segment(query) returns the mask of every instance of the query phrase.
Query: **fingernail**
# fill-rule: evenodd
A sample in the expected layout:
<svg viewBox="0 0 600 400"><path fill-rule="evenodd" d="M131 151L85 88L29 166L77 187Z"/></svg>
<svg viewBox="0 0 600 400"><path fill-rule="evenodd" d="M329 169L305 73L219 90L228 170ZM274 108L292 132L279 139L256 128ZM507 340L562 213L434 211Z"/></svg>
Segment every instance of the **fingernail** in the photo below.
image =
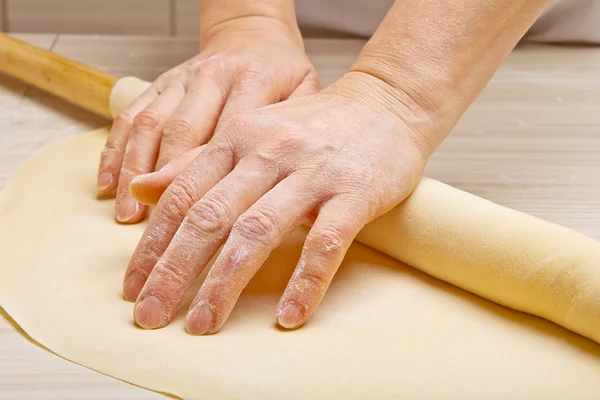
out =
<svg viewBox="0 0 600 400"><path fill-rule="evenodd" d="M130 184L130 186L133 184L138 184L142 182L147 179L157 175L158 174L158 170L157 172L153 172L145 174L139 175L133 178Z"/></svg>
<svg viewBox="0 0 600 400"><path fill-rule="evenodd" d="M213 313L209 306L205 303L199 303L189 311L186 317L186 331L191 334L198 335L203 335L207 333L211 327L213 319Z"/></svg>
<svg viewBox="0 0 600 400"><path fill-rule="evenodd" d="M97 181L97 186L99 190L104 191L111 187L112 185L113 179L112 175L109 171L105 170L104 170L99 173Z"/></svg>
<svg viewBox="0 0 600 400"><path fill-rule="evenodd" d="M125 299L129 301L134 301L136 300L144 285L146 280L140 273L134 272L127 278L124 285L123 292Z"/></svg>
<svg viewBox="0 0 600 400"><path fill-rule="evenodd" d="M301 313L299 307L294 304L290 302L284 308L279 311L278 316L278 324L282 327L287 329L291 329L296 328L300 321Z"/></svg>
<svg viewBox="0 0 600 400"><path fill-rule="evenodd" d="M121 196L117 203L117 210L116 217L117 221L122 222L127 222L133 218L138 212L139 205L130 195L126 194Z"/></svg>
<svg viewBox="0 0 600 400"><path fill-rule="evenodd" d="M130 188L133 186L138 184L144 180L147 176L152 175L150 174L145 174L143 175L139 175L132 179L130 183Z"/></svg>
<svg viewBox="0 0 600 400"><path fill-rule="evenodd" d="M155 296L148 296L135 307L134 318L138 325L145 329L153 329L161 327L164 323L166 311L165 307L162 301Z"/></svg>

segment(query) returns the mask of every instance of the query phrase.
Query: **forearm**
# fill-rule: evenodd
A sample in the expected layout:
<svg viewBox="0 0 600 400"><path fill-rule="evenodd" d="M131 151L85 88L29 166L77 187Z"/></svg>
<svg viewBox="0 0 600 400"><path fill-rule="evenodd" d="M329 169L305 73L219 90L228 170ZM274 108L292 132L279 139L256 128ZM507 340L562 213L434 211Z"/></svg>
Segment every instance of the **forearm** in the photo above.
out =
<svg viewBox="0 0 600 400"><path fill-rule="evenodd" d="M487 83L505 58L542 11L547 0L453 0L449 1L397 0L376 32L352 67L350 75L356 75L355 80L368 82L365 86L377 88L366 90L375 98L368 100L383 103L388 109L397 114L421 135L422 146L430 153L440 144Z"/></svg>
<svg viewBox="0 0 600 400"><path fill-rule="evenodd" d="M201 46L214 35L224 29L241 26L251 34L255 30L281 29L281 27L288 28L291 34L301 41L301 37L296 20L294 0L258 0L254 1L242 0L199 0L201 36Z"/></svg>

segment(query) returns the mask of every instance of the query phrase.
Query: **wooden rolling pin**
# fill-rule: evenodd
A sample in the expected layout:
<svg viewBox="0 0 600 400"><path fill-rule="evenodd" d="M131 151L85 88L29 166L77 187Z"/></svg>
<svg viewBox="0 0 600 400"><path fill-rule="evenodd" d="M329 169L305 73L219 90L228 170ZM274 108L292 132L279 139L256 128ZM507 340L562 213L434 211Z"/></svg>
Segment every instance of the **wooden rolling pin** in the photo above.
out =
<svg viewBox="0 0 600 400"><path fill-rule="evenodd" d="M112 119L110 108L110 97L112 89L118 81L118 77L63 57L49 51L38 48L25 42L0 33L0 71L50 93L102 116Z"/></svg>

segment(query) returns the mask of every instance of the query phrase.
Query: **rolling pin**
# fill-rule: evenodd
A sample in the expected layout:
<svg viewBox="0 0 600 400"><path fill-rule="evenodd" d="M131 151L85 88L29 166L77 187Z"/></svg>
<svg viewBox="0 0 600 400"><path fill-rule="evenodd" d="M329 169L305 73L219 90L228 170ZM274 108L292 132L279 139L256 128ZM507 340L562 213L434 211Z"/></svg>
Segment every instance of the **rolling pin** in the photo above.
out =
<svg viewBox="0 0 600 400"><path fill-rule="evenodd" d="M46 50L44 50L7 35L0 33L0 71L50 93L56 96L111 120L113 116L110 109L110 94L118 81L118 77L71 60Z"/></svg>
<svg viewBox="0 0 600 400"><path fill-rule="evenodd" d="M431 179L424 178L410 197L391 211L365 226L356 240L430 275L505 306L545 318L600 343L600 243L577 232L501 206ZM149 83L132 77L118 78L4 35L0 35L0 70L44 90L105 117L111 118L148 87Z"/></svg>

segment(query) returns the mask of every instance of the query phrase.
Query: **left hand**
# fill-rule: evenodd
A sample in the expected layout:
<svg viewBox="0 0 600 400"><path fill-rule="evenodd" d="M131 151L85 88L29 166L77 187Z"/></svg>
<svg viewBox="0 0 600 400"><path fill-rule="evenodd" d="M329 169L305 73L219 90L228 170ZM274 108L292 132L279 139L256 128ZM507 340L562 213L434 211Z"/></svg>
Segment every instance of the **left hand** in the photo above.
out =
<svg viewBox="0 0 600 400"><path fill-rule="evenodd" d="M350 72L330 88L315 95L291 100L234 117L217 130L212 140L159 197L178 171L177 162L161 171L138 178L132 184L132 192L137 198L151 204L160 197L157 207L128 267L124 287L125 298L136 301L135 319L142 328L160 328L171 321L193 283L221 245L226 243L187 313L186 330L194 334L209 334L218 331L226 321L241 292L275 247L302 223L312 224L296 269L279 303L277 314L278 323L285 328L296 328L307 321L321 301L349 246L364 225L404 200L417 185L429 154L422 135L414 128L427 116L412 109L405 109L407 118L374 101L372 95L373 77Z"/></svg>
<svg viewBox="0 0 600 400"><path fill-rule="evenodd" d="M293 97L312 94L318 91L318 76L306 53L298 30L277 19L264 17L252 16L245 18L235 18L218 25L203 28L207 33L201 35L202 50L198 55L164 73L140 96L121 111L116 117L101 157L98 173L98 187L101 193L110 193L116 190L115 218L122 223L136 223L145 217L146 208L131 197L128 189L131 181L137 176L161 169L164 165L186 152L209 141L215 128L232 116Z"/></svg>

